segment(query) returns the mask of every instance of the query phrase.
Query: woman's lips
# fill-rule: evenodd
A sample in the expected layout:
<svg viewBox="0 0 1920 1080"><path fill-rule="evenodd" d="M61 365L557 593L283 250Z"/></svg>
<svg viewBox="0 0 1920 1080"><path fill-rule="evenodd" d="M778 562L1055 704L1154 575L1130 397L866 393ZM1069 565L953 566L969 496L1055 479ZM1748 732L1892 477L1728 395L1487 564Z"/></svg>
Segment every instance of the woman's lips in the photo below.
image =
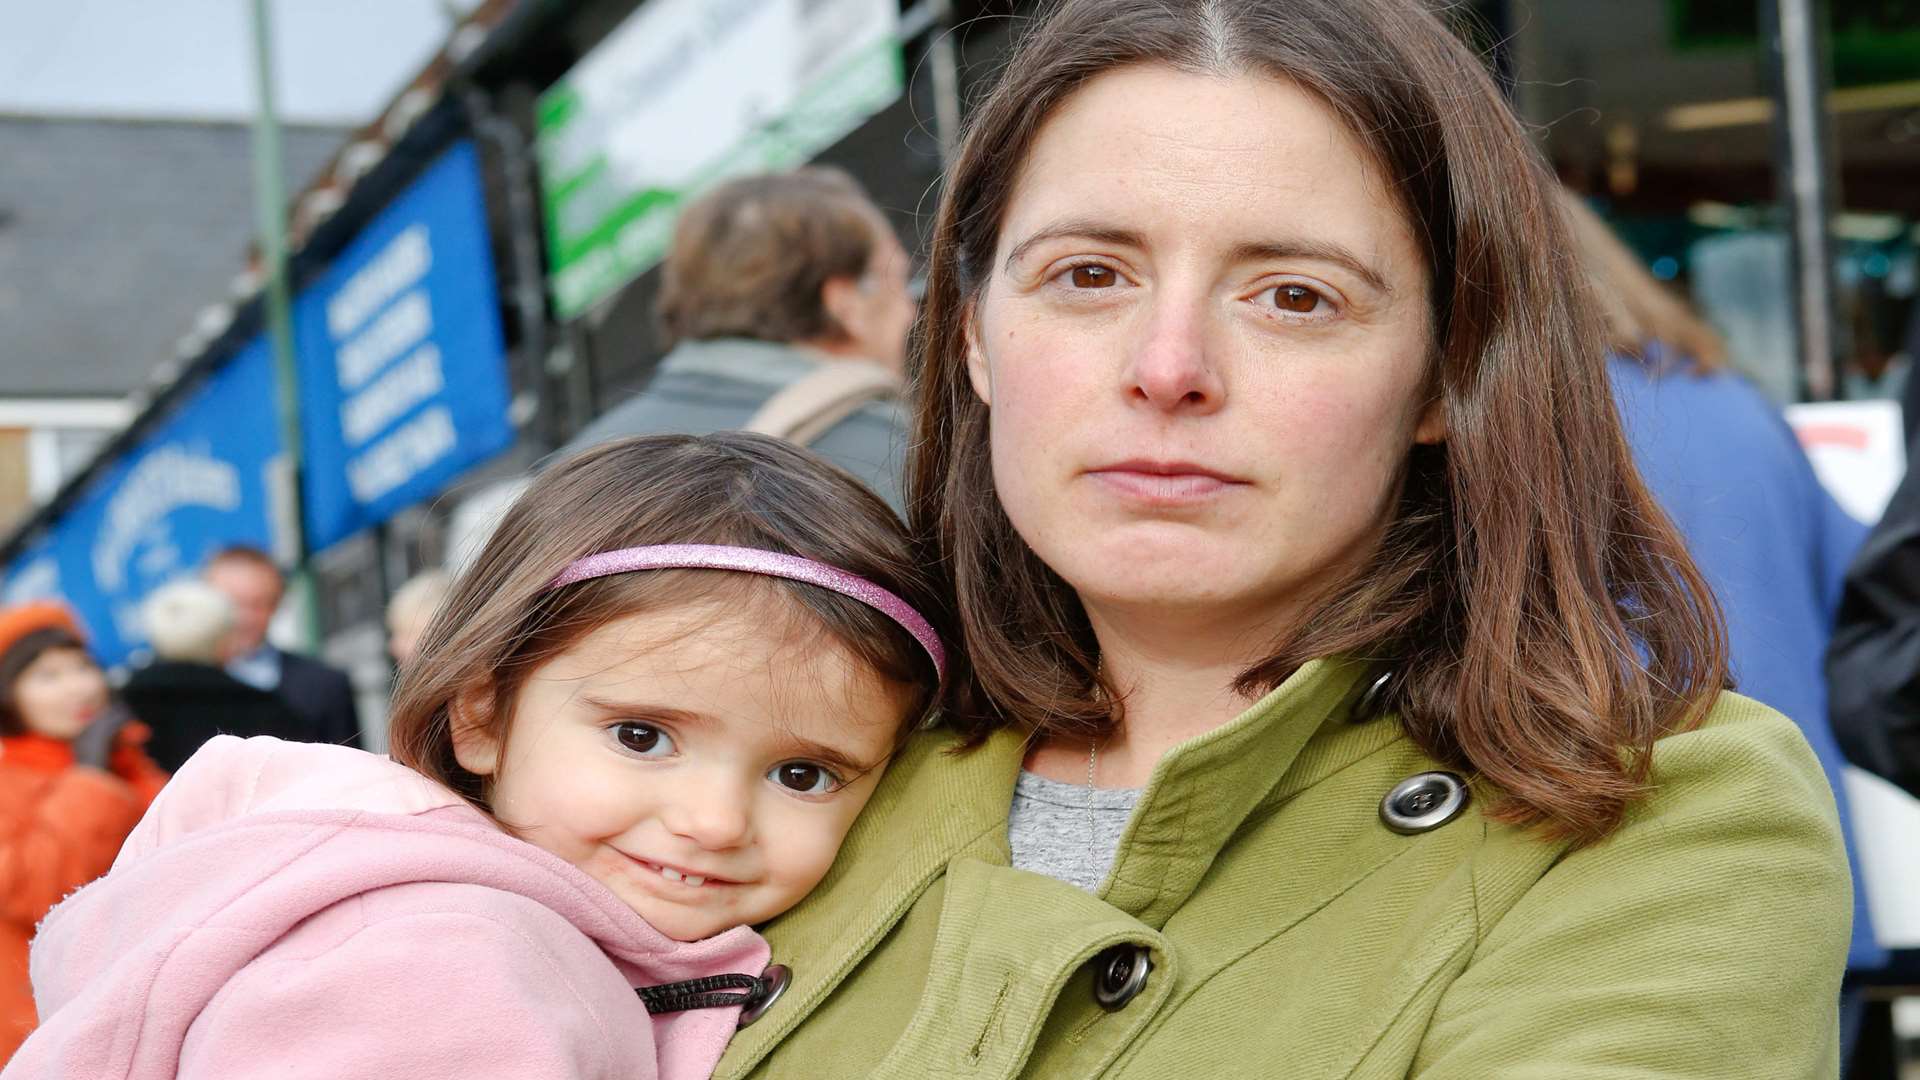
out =
<svg viewBox="0 0 1920 1080"><path fill-rule="evenodd" d="M1131 500L1159 505L1176 505L1202 502L1248 484L1245 480L1202 466L1181 462L1126 461L1091 470L1087 474L1110 490Z"/></svg>

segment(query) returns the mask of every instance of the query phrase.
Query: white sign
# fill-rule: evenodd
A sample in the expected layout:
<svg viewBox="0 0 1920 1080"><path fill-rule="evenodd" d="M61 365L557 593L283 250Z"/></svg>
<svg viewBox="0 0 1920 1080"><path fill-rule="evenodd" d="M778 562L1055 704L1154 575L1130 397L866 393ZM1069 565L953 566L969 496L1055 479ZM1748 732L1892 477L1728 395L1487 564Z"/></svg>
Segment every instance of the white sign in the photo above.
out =
<svg viewBox="0 0 1920 1080"><path fill-rule="evenodd" d="M540 99L536 128L556 304L564 317L580 310L658 261L665 252L680 200L732 174L789 169L830 146L901 95L904 85L896 0L651 0Z"/></svg>
<svg viewBox="0 0 1920 1080"><path fill-rule="evenodd" d="M1787 406L1785 414L1812 463L1817 476L1845 511L1870 526L1878 521L1904 474L1906 461L1901 409L1895 401L1877 400L1799 404Z"/></svg>
<svg viewBox="0 0 1920 1080"><path fill-rule="evenodd" d="M1843 785L1852 815L1860 869L1876 938L1886 948L1912 949L1920 946L1920 847L1912 842L1920 832L1920 801L1886 780L1849 765L1843 772Z"/></svg>

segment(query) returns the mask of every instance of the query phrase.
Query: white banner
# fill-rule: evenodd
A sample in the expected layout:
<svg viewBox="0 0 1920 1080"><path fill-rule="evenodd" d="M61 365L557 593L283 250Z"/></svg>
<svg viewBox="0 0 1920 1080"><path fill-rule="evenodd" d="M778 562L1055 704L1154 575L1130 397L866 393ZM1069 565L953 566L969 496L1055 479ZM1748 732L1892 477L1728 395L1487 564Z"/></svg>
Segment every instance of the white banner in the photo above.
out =
<svg viewBox="0 0 1920 1080"><path fill-rule="evenodd" d="M904 89L896 0L651 0L539 99L537 137L556 303L568 317L656 263L664 254L679 201L730 174L787 169L812 157L897 99Z"/></svg>

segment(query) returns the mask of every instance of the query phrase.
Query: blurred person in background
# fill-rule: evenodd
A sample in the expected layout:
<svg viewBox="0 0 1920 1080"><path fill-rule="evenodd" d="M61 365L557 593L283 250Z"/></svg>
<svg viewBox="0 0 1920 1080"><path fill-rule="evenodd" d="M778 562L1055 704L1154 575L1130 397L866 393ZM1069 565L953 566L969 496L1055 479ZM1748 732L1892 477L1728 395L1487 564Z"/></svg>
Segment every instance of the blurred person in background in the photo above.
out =
<svg viewBox="0 0 1920 1080"><path fill-rule="evenodd" d="M1920 379L1909 374L1902 403L1908 467L1848 573L1827 668L1835 686L1832 719L1841 745L1852 762L1920 798L1920 471L1911 467L1920 453ZM1920 358L1920 305L1916 305L1904 348L1910 357Z"/></svg>
<svg viewBox="0 0 1920 1080"><path fill-rule="evenodd" d="M418 650L420 639L449 590L451 578L444 570L431 569L411 577L395 591L386 608L385 619L388 632L388 652L397 667L404 668Z"/></svg>
<svg viewBox="0 0 1920 1080"><path fill-rule="evenodd" d="M751 430L807 446L868 484L896 509L900 509L905 418L898 401L915 304L909 289L909 259L879 210L851 177L837 169L810 166L788 174L749 176L725 183L687 205L679 219L665 266L658 315L668 353L645 389L583 429L556 458L616 436L662 433L704 434L729 429Z"/></svg>
<svg viewBox="0 0 1920 1080"><path fill-rule="evenodd" d="M1725 344L1713 329L1649 274L1637 258L1580 199L1568 193L1563 199L1596 304L1607 323L1610 382L1636 462L1661 505L1680 528L1724 610L1738 690L1785 713L1802 727L1837 788L1841 758L1827 716L1828 684L1822 665L1847 564L1859 548L1867 529L1838 506L1819 481L1797 438L1779 410L1752 385L1728 367Z"/></svg>
<svg viewBox="0 0 1920 1080"><path fill-rule="evenodd" d="M223 593L201 580L181 580L157 589L141 607L142 619L155 660L134 673L122 689L122 700L153 732L146 751L164 770L176 772L201 745L218 733L298 738L306 726L292 708L277 696L236 679L221 667L232 633L234 618L231 604Z"/></svg>
<svg viewBox="0 0 1920 1080"><path fill-rule="evenodd" d="M355 695L347 675L316 660L280 650L267 641L268 627L285 591L285 578L271 556L256 547L235 544L219 551L208 561L202 577L225 596L232 605L233 627L226 649L226 671L245 684L278 695L302 721L302 728L289 738L359 747L361 735Z"/></svg>
<svg viewBox="0 0 1920 1080"><path fill-rule="evenodd" d="M1888 960L1872 931L1842 774L1845 761L1829 718L1825 658L1846 567L1867 531L1826 492L1783 414L1755 387L1728 368L1725 343L1685 302L1662 286L1581 198L1564 191L1562 199L1595 302L1606 322L1609 378L1635 462L1659 503L1674 521L1723 609L1737 690L1780 711L1795 722L1817 754L1837 804L1854 878L1850 972L1880 968Z"/></svg>
<svg viewBox="0 0 1920 1080"><path fill-rule="evenodd" d="M121 844L168 777L142 751L146 729L112 702L104 673L88 653L78 624L64 605L35 602L0 610L0 904L0 1063L9 1058L34 1027L36 1018L28 974L28 943L38 921L65 895L109 870Z"/></svg>

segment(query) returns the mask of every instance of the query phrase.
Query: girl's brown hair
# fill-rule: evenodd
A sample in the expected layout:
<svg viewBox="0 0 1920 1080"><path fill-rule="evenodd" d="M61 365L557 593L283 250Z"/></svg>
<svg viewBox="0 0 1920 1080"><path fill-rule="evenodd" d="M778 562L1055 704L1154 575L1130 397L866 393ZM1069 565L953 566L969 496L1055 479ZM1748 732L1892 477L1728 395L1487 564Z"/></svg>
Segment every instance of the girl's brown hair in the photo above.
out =
<svg viewBox="0 0 1920 1080"><path fill-rule="evenodd" d="M608 621L693 600L745 598L752 590L780 590L811 620L889 683L908 690L902 732L927 710L938 690L935 668L917 641L885 615L855 600L809 584L726 571L682 569L617 574L549 590L547 585L565 566L586 555L637 546L692 543L752 547L820 561L872 581L916 607L937 629L943 626L935 590L912 557L898 517L856 479L808 452L764 436L731 432L705 436L647 436L616 440L588 449L545 470L508 511L474 562L456 580L397 682L390 720L391 756L486 808L484 781L457 764L451 739L452 707L484 692L483 721L496 739L505 740L517 694L529 675Z"/></svg>
<svg viewBox="0 0 1920 1080"><path fill-rule="evenodd" d="M922 376L908 484L910 520L926 561L950 568L966 665L956 676L951 719L975 738L1001 723L1086 738L1119 722L1120 702L1098 668L1098 647L1076 595L1021 540L994 496L987 436L990 416L966 378L967 323L989 277L1003 215L1037 130L1064 100L1099 74L1132 64L1160 64L1201 74L1282 78L1317 95L1343 119L1390 183L1424 253L1434 309L1430 392L1445 412L1447 443L1409 453L1398 508L1370 562L1349 580L1334 583L1285 640L1239 677L1236 690L1261 693L1314 657L1348 654L1393 665L1387 700L1413 739L1437 759L1477 773L1503 793L1496 815L1587 841L1607 834L1644 785L1653 740L1699 719L1727 678L1726 647L1715 604L1674 530L1636 476L1611 403L1601 352L1605 333L1586 301L1550 176L1478 59L1416 0L1065 0L1024 38L995 88L974 113L939 207L919 342Z"/></svg>

